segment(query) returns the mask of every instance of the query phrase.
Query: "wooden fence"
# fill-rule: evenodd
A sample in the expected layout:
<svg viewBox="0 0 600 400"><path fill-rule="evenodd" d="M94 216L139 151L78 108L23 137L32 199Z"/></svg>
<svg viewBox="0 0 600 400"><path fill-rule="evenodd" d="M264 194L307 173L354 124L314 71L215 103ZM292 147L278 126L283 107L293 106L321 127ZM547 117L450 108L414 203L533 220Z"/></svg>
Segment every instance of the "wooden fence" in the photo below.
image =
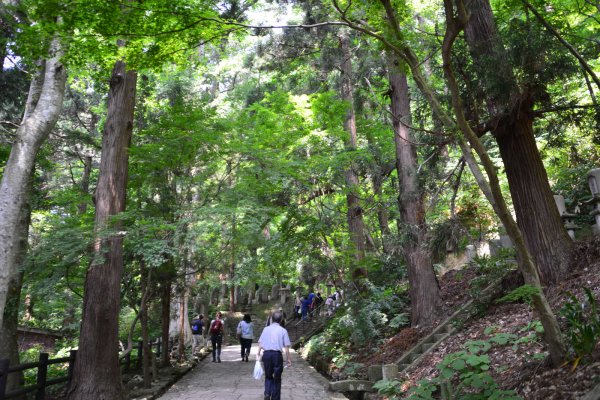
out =
<svg viewBox="0 0 600 400"><path fill-rule="evenodd" d="M45 399L47 387L59 384L65 382L67 387L71 380L77 354L77 350L71 350L69 357L50 359L48 353L40 353L38 361L11 366L8 359L0 359L0 400L11 399L23 396L32 392L35 400L41 400ZM7 387L8 375L12 373L20 373L30 369L37 369L36 383L7 392ZM136 358L131 358L131 352L126 355L120 362L123 372L130 372L133 360L135 366L134 370L141 370L143 349L142 342L140 340L134 348L137 351ZM48 379L48 366L56 364L68 364L66 375L61 376ZM150 349L156 346L156 355L160 357L162 344L160 340L150 343ZM172 347L172 340L167 344Z"/></svg>

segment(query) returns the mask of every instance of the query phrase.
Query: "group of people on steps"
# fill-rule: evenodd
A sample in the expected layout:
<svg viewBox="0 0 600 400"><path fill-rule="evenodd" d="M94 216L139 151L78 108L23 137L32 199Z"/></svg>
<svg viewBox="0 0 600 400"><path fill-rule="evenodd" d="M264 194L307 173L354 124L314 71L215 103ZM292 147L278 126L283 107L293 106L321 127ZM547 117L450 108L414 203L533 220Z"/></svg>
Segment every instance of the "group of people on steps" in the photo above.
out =
<svg viewBox="0 0 600 400"><path fill-rule="evenodd" d="M264 400L280 400L281 394L281 380L284 367L284 354L286 358L286 366L291 366L291 359L289 349L291 345L290 339L287 331L284 327L285 323L285 314L281 308L274 312L270 313L264 328L258 341L258 348L257 359L262 361L264 370L265 381L264 386ZM237 326L236 333L240 342L242 362L248 362L252 343L254 336L254 325L249 314L245 314ZM217 312L214 318L207 327L212 346L212 362L221 363L221 349L224 333L224 325L221 312ZM203 345L204 315L197 315L191 323L193 337L192 354Z"/></svg>
<svg viewBox="0 0 600 400"><path fill-rule="evenodd" d="M336 290L331 296L328 296L326 301L318 291L316 294L312 292L303 296L297 295L295 300L294 311L294 320L301 319L304 321L315 318L320 315L331 315L335 309L341 303L342 293L340 290ZM324 304L326 306L318 309Z"/></svg>

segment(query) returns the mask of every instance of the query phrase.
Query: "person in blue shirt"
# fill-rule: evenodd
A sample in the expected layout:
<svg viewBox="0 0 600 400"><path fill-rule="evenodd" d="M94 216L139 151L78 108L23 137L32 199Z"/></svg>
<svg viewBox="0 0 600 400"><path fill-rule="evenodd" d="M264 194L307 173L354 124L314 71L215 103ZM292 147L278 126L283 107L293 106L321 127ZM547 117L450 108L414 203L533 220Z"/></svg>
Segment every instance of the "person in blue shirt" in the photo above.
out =
<svg viewBox="0 0 600 400"><path fill-rule="evenodd" d="M192 334L192 354L195 354L196 350L199 350L203 345L203 335L204 325L203 320L204 316L201 314L196 316L192 322L191 326Z"/></svg>
<svg viewBox="0 0 600 400"><path fill-rule="evenodd" d="M257 356L260 360L263 352L262 360L264 365L265 381L264 400L280 400L281 396L281 384L282 374L284 366L283 361L283 353L285 352L287 362L287 366L291 366L291 361L289 349L291 344L287 330L280 325L283 319L283 312L277 311L272 314L272 323L263 330L258 342L259 344Z"/></svg>
<svg viewBox="0 0 600 400"><path fill-rule="evenodd" d="M302 320L305 321L307 320L308 310L309 312L309 307L311 303L307 296L304 296L302 302L302 306L301 310L302 316Z"/></svg>

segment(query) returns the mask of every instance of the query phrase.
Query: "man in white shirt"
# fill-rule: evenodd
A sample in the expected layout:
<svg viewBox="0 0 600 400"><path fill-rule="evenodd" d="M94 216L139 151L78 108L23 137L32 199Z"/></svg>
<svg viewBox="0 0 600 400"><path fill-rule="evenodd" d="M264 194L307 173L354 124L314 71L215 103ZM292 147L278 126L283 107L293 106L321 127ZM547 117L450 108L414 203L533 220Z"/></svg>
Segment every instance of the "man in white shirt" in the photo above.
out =
<svg viewBox="0 0 600 400"><path fill-rule="evenodd" d="M259 339L258 357L261 358L261 352L265 351L262 360L264 365L265 377L265 383L264 400L280 400L281 392L281 378L284 366L283 363L283 352L285 352L287 362L287 366L291 366L291 361L289 349L291 344L287 330L280 326L284 314L280 311L275 311L272 316L272 323L264 329Z"/></svg>

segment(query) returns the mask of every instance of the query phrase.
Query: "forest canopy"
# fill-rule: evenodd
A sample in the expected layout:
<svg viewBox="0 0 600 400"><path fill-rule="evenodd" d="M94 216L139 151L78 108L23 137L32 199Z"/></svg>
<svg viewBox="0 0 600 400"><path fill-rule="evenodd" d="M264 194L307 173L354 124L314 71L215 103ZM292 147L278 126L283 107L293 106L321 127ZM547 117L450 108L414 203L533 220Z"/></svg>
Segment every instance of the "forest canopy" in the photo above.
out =
<svg viewBox="0 0 600 400"><path fill-rule="evenodd" d="M600 7L592 1L395 1L218 1L6 0L0 11L1 42L0 105L0 284L0 358L18 359L15 336L17 324L62 331L75 348L95 326L89 315L106 316L105 342L116 350L105 366L118 362L118 341L126 342L132 324L137 335L164 336L171 303L183 302L188 318L217 291L221 308L234 311L265 288L280 285L308 290L329 285L363 292L372 285L406 297L412 326L428 325L444 313L437 280L451 256L463 254L468 246L487 248L508 235L527 284L553 286L565 275L572 243L552 195L563 195L578 240L593 235L595 201L588 185L588 172L600 165L600 57ZM72 387L70 399L102 392L112 375ZM564 356L564 346L549 340L554 363ZM541 320L547 332L553 332L555 319ZM542 291L535 309L546 310ZM76 370L76 380L90 372ZM117 386L109 396L122 397Z"/></svg>

